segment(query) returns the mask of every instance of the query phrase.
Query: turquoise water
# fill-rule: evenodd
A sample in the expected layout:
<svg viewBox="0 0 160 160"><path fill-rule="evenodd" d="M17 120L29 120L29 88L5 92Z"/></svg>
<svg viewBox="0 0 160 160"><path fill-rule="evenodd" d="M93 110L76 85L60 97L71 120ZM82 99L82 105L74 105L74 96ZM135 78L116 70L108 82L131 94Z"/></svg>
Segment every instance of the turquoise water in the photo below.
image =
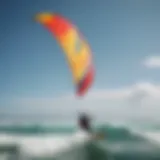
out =
<svg viewBox="0 0 160 160"><path fill-rule="evenodd" d="M82 147L76 148L72 152L68 153L64 153L64 155L62 155L56 158L58 160L62 159L69 160L77 159L80 160L105 160L109 159L118 160L160 160L160 147L155 144L150 142L146 139L143 137L132 132L127 128L123 127L114 127L111 125L100 125L95 128L95 130L102 132L106 136L105 140L101 141L96 141L88 144ZM37 135L41 136L46 135L52 135L54 138L54 135L60 135L62 136L70 134L75 132L77 130L73 127L69 126L59 126L33 125L2 125L4 126L0 126L0 136L3 135L8 135L29 136L31 137ZM11 151L9 151L12 155L17 154L17 150L14 147L7 149ZM51 157L40 157L37 159L50 159L54 159ZM2 154L9 154L5 151L1 151L3 150L3 145L0 149ZM34 157L30 157L30 159L35 159ZM1 155L0 160L5 158L1 158L2 156Z"/></svg>

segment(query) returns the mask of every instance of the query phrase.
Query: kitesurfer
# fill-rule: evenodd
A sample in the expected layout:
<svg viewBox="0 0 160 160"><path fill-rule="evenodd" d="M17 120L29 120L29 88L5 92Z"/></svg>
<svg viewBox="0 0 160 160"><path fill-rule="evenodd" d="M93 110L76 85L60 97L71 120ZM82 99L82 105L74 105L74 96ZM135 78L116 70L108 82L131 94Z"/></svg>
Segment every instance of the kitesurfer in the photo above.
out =
<svg viewBox="0 0 160 160"><path fill-rule="evenodd" d="M94 132L91 126L91 117L85 113L81 113L79 117L78 124L78 125L80 128L81 129L86 132L92 135L94 139L103 139L104 137L105 136L101 133L94 133Z"/></svg>
<svg viewBox="0 0 160 160"><path fill-rule="evenodd" d="M81 113L79 117L78 124L81 129L85 131L90 133L92 131L91 126L91 119L87 114L83 113Z"/></svg>

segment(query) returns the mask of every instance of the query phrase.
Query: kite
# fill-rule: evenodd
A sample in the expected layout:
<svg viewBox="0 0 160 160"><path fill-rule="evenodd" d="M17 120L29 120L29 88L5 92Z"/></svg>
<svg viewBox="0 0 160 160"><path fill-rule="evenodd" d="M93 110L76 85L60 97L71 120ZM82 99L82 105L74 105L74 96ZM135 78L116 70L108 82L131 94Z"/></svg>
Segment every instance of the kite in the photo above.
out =
<svg viewBox="0 0 160 160"><path fill-rule="evenodd" d="M79 31L78 28L67 19L62 16L58 14L46 13L40 13L36 15L36 21L43 25L43 26L49 30L49 31L57 41L64 53L73 77L73 82L76 88L76 95L80 96L84 96L87 92L91 86L93 82L95 74L95 71L93 65L93 60L91 50L88 43L87 42Z"/></svg>

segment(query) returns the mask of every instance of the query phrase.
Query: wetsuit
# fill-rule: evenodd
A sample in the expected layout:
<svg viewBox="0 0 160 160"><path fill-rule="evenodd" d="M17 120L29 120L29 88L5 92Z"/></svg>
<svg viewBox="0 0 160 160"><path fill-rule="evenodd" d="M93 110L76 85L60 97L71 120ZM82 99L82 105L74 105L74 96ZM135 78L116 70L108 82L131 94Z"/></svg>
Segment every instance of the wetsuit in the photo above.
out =
<svg viewBox="0 0 160 160"><path fill-rule="evenodd" d="M91 131L90 119L85 115L81 115L83 116L80 116L79 120L79 124L80 128L88 132L92 132Z"/></svg>

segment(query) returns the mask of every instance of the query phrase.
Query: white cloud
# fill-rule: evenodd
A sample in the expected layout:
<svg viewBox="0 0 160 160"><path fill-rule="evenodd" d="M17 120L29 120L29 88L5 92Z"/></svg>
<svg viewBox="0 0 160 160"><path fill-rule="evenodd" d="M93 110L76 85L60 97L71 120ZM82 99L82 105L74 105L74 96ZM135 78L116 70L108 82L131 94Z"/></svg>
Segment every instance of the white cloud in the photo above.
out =
<svg viewBox="0 0 160 160"><path fill-rule="evenodd" d="M160 56L150 56L152 57L148 57L143 61L143 65L144 65L149 68L160 68Z"/></svg>
<svg viewBox="0 0 160 160"><path fill-rule="evenodd" d="M115 121L121 121L136 120L136 119L149 121L154 120L160 120L160 85L156 85L148 83L138 83L140 84L135 84L131 86L128 86L124 88L116 89L112 89L94 90L89 92L88 95L80 99L75 97L70 94L62 97L56 98L17 98L9 101L8 105L12 105L12 109L8 110L3 110L3 112L10 113L28 114L39 115L37 114L44 115L49 115L54 117L56 115L61 117L70 118L75 118L77 111L87 111L95 116L98 120Z"/></svg>

